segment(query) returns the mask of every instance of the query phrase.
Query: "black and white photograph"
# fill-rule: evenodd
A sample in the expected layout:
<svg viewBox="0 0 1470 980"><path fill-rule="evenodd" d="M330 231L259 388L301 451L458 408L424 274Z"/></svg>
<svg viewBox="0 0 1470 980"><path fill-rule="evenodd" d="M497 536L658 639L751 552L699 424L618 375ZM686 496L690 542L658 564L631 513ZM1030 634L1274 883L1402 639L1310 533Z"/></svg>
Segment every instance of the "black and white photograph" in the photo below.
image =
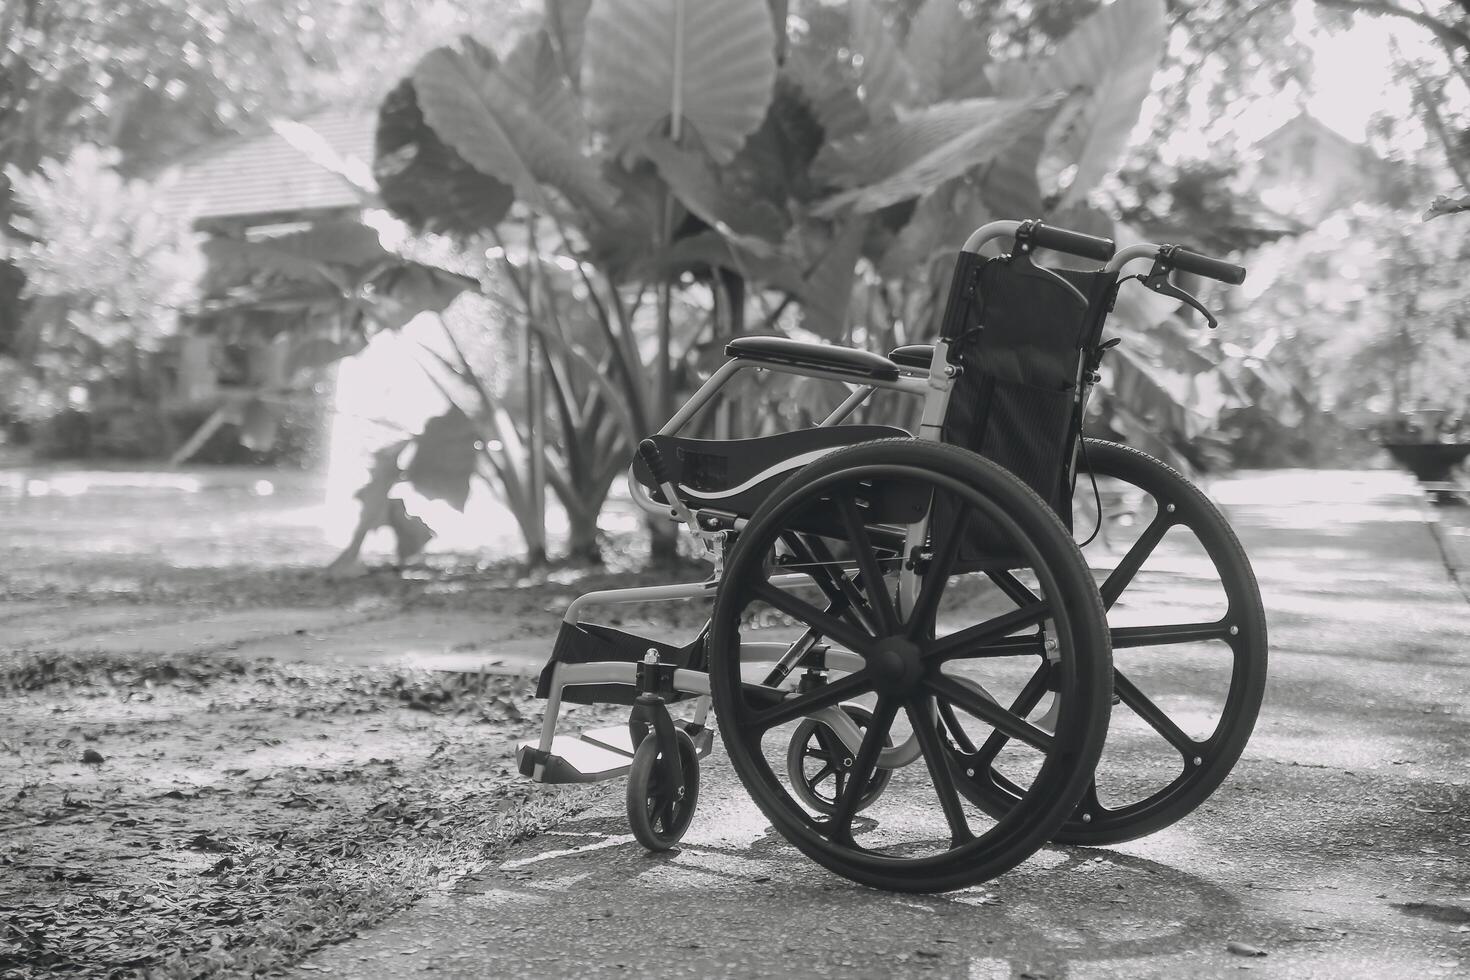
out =
<svg viewBox="0 0 1470 980"><path fill-rule="evenodd" d="M0 0L0 978L7 980L746 978L1025 980L1456 978L1470 970L1470 0Z"/></svg>

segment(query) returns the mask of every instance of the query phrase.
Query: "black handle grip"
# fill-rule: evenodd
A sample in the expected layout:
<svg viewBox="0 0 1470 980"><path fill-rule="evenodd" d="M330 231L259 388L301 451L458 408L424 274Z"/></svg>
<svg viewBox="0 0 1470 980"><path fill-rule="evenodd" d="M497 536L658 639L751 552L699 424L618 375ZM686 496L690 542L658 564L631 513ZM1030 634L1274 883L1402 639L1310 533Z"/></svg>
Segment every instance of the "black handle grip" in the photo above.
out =
<svg viewBox="0 0 1470 980"><path fill-rule="evenodd" d="M1030 228L1028 237L1033 244L1039 247L1067 253L1104 262L1111 259L1116 249L1115 243L1109 239L1035 222Z"/></svg>
<svg viewBox="0 0 1470 980"><path fill-rule="evenodd" d="M1243 267L1184 249L1175 246L1165 256L1166 261L1175 269L1224 282L1233 285L1240 285L1246 277L1246 271Z"/></svg>
<svg viewBox="0 0 1470 980"><path fill-rule="evenodd" d="M660 485L670 483L670 475L666 464L656 443L651 439L643 439L639 446L639 453L652 474L654 481Z"/></svg>

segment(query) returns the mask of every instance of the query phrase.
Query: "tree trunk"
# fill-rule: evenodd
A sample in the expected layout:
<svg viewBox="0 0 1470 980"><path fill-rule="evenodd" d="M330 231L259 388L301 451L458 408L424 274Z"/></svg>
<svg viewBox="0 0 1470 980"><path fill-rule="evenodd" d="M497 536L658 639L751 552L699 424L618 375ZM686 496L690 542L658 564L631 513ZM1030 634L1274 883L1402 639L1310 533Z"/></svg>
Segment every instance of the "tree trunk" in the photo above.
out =
<svg viewBox="0 0 1470 980"><path fill-rule="evenodd" d="M604 559L599 542L598 513L594 510L578 511L568 508L569 527L568 558L572 563L580 565L603 565Z"/></svg>

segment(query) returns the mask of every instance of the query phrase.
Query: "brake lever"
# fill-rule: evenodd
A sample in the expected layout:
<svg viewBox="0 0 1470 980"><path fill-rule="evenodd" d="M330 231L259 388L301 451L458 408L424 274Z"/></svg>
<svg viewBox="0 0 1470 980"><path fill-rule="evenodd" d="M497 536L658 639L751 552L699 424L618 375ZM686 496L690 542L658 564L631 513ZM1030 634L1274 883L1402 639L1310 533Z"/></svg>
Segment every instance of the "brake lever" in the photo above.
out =
<svg viewBox="0 0 1470 980"><path fill-rule="evenodd" d="M1161 258L1156 260L1149 274L1145 277L1138 277L1146 287L1158 293L1185 303L1201 314L1206 319L1210 330L1219 327L1217 318L1191 294L1170 282L1168 278L1171 267Z"/></svg>

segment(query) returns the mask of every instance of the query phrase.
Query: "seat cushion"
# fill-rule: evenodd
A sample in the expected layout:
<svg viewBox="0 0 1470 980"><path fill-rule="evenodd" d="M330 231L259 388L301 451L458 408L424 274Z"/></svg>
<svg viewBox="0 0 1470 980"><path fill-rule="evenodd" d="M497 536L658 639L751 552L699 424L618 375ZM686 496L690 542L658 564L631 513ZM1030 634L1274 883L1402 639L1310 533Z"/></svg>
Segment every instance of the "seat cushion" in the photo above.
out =
<svg viewBox="0 0 1470 980"><path fill-rule="evenodd" d="M786 366L824 369L876 380L896 380L900 370L891 360L873 352L853 348L801 342L782 337L768 336L747 336L731 340L726 347L727 356Z"/></svg>
<svg viewBox="0 0 1470 980"><path fill-rule="evenodd" d="M708 440L659 435L652 436L669 468L669 475L683 501L692 508L709 508L748 517L780 482L799 468L839 448L876 439L911 436L906 430L890 426L853 424L816 427L750 439ZM656 501L665 502L641 456L634 459L633 474Z"/></svg>

